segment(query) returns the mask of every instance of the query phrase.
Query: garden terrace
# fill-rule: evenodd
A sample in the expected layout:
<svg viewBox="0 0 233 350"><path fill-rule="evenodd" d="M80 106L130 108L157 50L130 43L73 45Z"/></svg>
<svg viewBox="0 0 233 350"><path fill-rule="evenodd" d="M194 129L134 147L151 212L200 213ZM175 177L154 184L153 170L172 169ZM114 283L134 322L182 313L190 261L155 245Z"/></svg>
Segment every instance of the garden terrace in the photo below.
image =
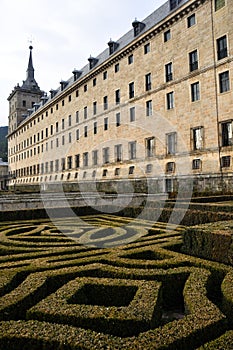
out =
<svg viewBox="0 0 233 350"><path fill-rule="evenodd" d="M181 250L183 243L183 236L188 228L160 222L154 223L150 221L104 214L92 216L84 216L77 222L68 218L58 219L56 228L47 218L28 221L0 222L0 350L29 350L125 349L132 350L145 349L194 350L233 349L233 268L230 264L217 262L192 256Z"/></svg>

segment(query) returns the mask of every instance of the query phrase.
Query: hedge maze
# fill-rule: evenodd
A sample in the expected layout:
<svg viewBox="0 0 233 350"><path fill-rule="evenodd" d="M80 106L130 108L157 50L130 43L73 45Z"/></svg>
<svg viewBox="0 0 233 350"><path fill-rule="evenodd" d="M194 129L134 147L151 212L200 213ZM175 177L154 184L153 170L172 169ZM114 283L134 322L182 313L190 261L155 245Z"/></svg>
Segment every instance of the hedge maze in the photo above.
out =
<svg viewBox="0 0 233 350"><path fill-rule="evenodd" d="M210 349L233 350L233 267L229 264L225 264L191 256L182 252L182 239L185 227L176 228L171 225L167 228L165 223L157 223L153 225L147 221L133 220L132 226L128 226L132 219L107 215L84 216L79 224L72 224L72 220L64 219L60 223L64 232L80 240L76 241L63 234L48 220L29 221L0 224L0 324L0 350L38 350L109 349L147 350L152 349L174 349L179 350ZM135 235L136 241L127 244L114 246L126 233ZM81 244L87 237L92 237L97 246ZM103 243L104 237L107 243L105 248L99 248L98 243Z"/></svg>

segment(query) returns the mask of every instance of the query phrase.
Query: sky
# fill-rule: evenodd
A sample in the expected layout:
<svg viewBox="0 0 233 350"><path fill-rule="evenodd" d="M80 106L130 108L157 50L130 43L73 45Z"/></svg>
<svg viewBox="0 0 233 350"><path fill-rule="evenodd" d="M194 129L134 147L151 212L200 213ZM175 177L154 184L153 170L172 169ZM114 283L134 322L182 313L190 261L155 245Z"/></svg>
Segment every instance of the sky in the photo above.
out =
<svg viewBox="0 0 233 350"><path fill-rule="evenodd" d="M167 0L64 0L0 0L1 11L0 34L0 126L6 126L8 122L8 111L9 107L7 99L14 88L17 84L22 85L22 81L26 79L26 73L29 56L29 46L33 45L33 64L35 71L35 78L42 91L48 92L59 87L60 80L66 80L72 76L73 69L80 69L88 63L87 59L91 55L95 57L107 48L107 44L110 39L117 40L132 28L132 23L135 19L142 20L164 3Z"/></svg>

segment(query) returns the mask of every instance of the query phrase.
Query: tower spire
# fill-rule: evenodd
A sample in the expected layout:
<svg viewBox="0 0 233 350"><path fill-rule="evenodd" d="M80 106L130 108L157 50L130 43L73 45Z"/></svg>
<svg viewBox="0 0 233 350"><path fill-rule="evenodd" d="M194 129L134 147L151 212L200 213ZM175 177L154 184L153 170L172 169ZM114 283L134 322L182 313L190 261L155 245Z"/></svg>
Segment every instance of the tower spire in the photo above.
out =
<svg viewBox="0 0 233 350"><path fill-rule="evenodd" d="M29 47L29 49L30 51L28 64L26 80L24 81L23 82L22 88L33 89L39 89L39 87L34 77L34 70L32 56L32 52L33 48L31 44Z"/></svg>

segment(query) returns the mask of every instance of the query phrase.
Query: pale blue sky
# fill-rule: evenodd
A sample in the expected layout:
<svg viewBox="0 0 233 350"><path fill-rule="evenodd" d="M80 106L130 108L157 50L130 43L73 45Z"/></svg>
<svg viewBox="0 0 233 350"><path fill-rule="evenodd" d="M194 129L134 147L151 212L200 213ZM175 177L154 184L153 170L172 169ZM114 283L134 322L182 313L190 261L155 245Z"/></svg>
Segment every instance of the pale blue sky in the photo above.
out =
<svg viewBox="0 0 233 350"><path fill-rule="evenodd" d="M0 32L0 56L1 60L0 69L0 127L8 124L8 96L17 83L21 85L26 76L26 72L28 61L30 40L32 40L33 50L33 61L35 72L35 77L41 89L47 92L52 88L57 88L61 79L65 80L71 77L73 68L80 69L85 65L90 54L95 57L105 49L110 38L117 40L132 28L131 24L134 19L142 20L167 0L164 0L80 0L10 0L0 0L1 11Z"/></svg>

